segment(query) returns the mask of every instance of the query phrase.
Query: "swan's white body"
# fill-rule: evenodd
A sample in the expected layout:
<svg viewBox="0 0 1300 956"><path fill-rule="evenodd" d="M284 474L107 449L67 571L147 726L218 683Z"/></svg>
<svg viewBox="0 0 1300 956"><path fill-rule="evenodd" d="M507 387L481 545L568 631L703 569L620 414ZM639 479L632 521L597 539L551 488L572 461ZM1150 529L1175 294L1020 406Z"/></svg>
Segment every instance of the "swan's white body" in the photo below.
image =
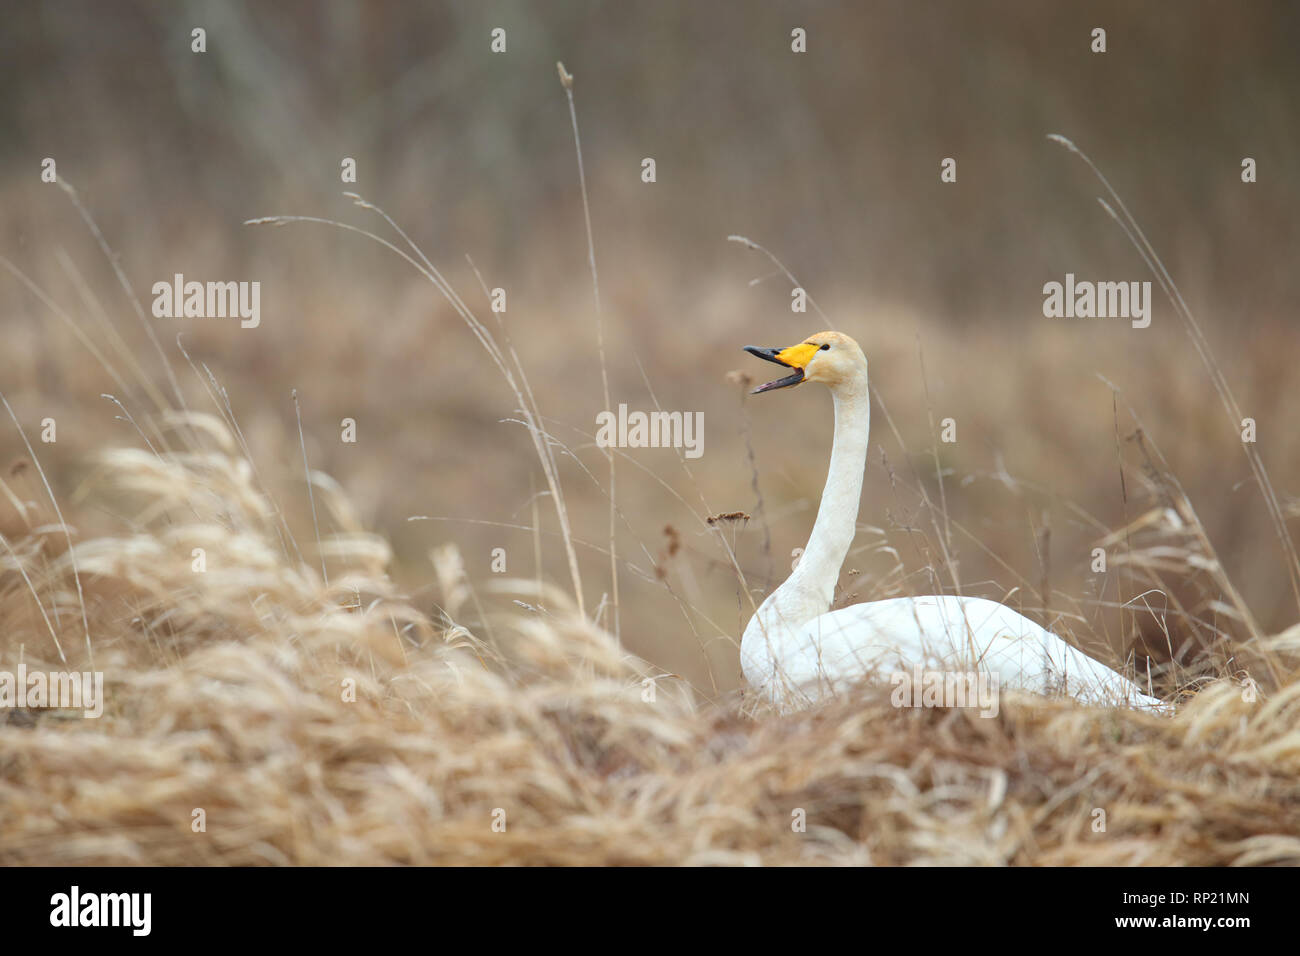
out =
<svg viewBox="0 0 1300 956"><path fill-rule="evenodd" d="M813 380L829 385L834 399L835 433L827 480L812 534L795 571L758 607L741 640L741 663L748 683L783 711L811 705L872 677L887 682L897 673L912 674L916 668L953 674L990 674L998 689L1070 696L1094 704L1117 704L1164 711L1167 705L1142 693L1136 684L1008 607L986 599L951 596L904 597L829 610L839 572L854 537L868 446L870 408L865 357L851 337L824 331L803 344L779 351L751 349L754 353L800 371L763 389Z"/></svg>

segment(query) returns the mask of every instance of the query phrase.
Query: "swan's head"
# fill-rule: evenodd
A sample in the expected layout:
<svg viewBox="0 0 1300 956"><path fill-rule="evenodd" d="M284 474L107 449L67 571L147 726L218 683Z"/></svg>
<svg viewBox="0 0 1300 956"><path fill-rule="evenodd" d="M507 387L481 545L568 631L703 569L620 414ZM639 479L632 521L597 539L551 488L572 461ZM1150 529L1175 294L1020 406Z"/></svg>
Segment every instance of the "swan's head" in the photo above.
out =
<svg viewBox="0 0 1300 956"><path fill-rule="evenodd" d="M833 391L851 391L866 385L867 361L860 347L851 337L839 332L825 331L812 335L799 344L784 348L767 348L746 346L745 350L758 357L792 369L792 374L753 389L754 394L809 382L816 382L826 385Z"/></svg>

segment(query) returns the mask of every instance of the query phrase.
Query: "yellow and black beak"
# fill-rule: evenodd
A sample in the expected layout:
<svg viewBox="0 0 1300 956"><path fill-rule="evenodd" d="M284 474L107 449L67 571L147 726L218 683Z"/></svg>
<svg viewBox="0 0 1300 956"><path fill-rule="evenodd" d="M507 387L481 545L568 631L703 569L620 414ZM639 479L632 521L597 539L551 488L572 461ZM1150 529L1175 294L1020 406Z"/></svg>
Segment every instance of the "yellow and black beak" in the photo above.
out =
<svg viewBox="0 0 1300 956"><path fill-rule="evenodd" d="M760 386L752 390L751 395L800 384L804 381L804 369L818 349L818 345L811 343L803 343L783 349L746 346L744 350L760 358L795 370L793 374Z"/></svg>

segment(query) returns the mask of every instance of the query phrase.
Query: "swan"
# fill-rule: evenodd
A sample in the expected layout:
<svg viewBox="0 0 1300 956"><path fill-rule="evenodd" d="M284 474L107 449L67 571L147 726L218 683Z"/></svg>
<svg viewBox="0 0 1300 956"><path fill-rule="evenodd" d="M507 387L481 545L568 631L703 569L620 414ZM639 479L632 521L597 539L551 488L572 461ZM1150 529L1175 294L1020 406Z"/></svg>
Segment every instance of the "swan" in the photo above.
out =
<svg viewBox="0 0 1300 956"><path fill-rule="evenodd" d="M945 595L894 598L830 610L840 570L854 537L868 447L870 408L867 361L857 342L841 332L824 331L788 348L744 347L748 353L790 369L791 374L753 389L753 395L813 382L827 386L834 400L834 435L828 475L810 539L791 575L762 602L748 623L741 642L741 667L750 686L783 712L811 706L871 677L898 683L900 674L920 673L921 668L950 675L967 674L992 681L996 689L1069 696L1091 704L1121 704L1167 713L1168 705L1141 692L1135 683L1003 604L980 598Z"/></svg>

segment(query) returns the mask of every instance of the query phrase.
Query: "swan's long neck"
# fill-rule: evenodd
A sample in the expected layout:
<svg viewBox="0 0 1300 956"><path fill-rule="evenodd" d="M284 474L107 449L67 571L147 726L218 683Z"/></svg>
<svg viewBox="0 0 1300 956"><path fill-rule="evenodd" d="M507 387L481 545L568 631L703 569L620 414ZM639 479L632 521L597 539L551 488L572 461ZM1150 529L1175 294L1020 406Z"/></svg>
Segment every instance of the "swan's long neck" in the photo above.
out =
<svg viewBox="0 0 1300 956"><path fill-rule="evenodd" d="M868 447L870 406L868 390L865 380L834 392L835 431L827 479L811 536L796 568L787 580L769 596L755 616L755 622L770 632L773 625L781 630L797 627L826 612L831 605L840 570L854 538Z"/></svg>
<svg viewBox="0 0 1300 956"><path fill-rule="evenodd" d="M834 393L835 427L832 452L827 478L817 516L810 538L798 566L780 590L812 589L822 600L821 614L829 608L842 565L854 539L868 446L870 409L867 394L864 388L848 394Z"/></svg>

